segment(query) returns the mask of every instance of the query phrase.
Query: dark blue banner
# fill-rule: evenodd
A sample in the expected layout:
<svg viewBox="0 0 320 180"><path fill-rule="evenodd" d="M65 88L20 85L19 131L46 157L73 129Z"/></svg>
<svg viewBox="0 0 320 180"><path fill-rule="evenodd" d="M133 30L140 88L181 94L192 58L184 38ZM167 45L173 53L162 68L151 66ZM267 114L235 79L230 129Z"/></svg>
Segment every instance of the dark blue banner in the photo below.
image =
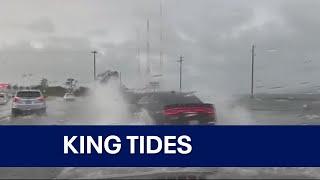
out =
<svg viewBox="0 0 320 180"><path fill-rule="evenodd" d="M246 167L307 167L320 166L320 148L319 144L320 132L320 126L0 126L0 167L7 167L122 167Z"/></svg>

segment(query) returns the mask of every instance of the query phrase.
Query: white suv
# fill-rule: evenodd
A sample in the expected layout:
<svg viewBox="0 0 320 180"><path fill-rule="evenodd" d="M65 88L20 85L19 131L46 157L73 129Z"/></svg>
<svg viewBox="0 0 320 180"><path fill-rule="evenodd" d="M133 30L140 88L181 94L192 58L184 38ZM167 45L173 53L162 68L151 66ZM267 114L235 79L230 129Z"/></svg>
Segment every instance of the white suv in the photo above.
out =
<svg viewBox="0 0 320 180"><path fill-rule="evenodd" d="M12 114L13 116L17 115L21 113L29 112L33 112L42 113L42 114L46 113L46 104L45 99L40 90L21 90L17 92L13 98L12 103Z"/></svg>
<svg viewBox="0 0 320 180"><path fill-rule="evenodd" d="M4 105L7 104L7 103L9 99L7 94L5 93L0 93L0 105Z"/></svg>

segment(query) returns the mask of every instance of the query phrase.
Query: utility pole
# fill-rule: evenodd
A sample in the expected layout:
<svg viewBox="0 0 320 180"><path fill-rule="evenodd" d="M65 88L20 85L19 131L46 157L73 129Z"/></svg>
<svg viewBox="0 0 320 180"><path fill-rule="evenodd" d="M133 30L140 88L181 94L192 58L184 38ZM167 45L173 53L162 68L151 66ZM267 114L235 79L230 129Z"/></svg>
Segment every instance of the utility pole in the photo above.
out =
<svg viewBox="0 0 320 180"><path fill-rule="evenodd" d="M254 98L254 68L255 52L255 46L253 43L251 53L251 98Z"/></svg>
<svg viewBox="0 0 320 180"><path fill-rule="evenodd" d="M137 55L138 59L137 57L138 61L138 72L140 76L141 74L141 68L140 55L140 48L138 48L137 51Z"/></svg>
<svg viewBox="0 0 320 180"><path fill-rule="evenodd" d="M120 71L119 73L119 79L120 87L122 87L122 75Z"/></svg>
<svg viewBox="0 0 320 180"><path fill-rule="evenodd" d="M180 66L180 81L179 85L180 89L180 93L182 90L182 65L183 61L184 61L182 56L180 56L180 59L176 62L179 62Z"/></svg>
<svg viewBox="0 0 320 180"><path fill-rule="evenodd" d="M146 57L147 63L146 72L147 76L149 76L151 72L150 65L150 46L149 35L150 29L149 18L147 21L147 39L146 46L147 50L146 48L147 53L146 51L147 59Z"/></svg>
<svg viewBox="0 0 320 180"><path fill-rule="evenodd" d="M140 50L141 52L140 47L140 32L138 28L136 32L137 37L136 39L137 43L136 41L137 45L137 55L136 57L138 65L138 73L140 77L141 74L141 55L139 54L141 54Z"/></svg>
<svg viewBox="0 0 320 180"><path fill-rule="evenodd" d="M160 74L164 73L162 72L163 70L163 11L162 0L160 0L160 52L159 56L160 60Z"/></svg>
<svg viewBox="0 0 320 180"><path fill-rule="evenodd" d="M93 63L94 77L94 82L96 79L96 54L99 53L95 50L91 52L93 55Z"/></svg>

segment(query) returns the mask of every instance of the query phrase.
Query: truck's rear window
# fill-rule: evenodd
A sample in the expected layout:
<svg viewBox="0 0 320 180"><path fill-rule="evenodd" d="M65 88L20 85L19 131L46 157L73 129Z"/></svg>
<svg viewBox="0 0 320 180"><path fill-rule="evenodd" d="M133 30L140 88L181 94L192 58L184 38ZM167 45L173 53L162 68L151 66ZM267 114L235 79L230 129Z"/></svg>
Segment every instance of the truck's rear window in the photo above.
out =
<svg viewBox="0 0 320 180"><path fill-rule="evenodd" d="M161 97L161 101L162 101L164 105L179 104L186 104L195 103L193 104L203 103L195 96L191 96L175 95L171 95L167 96L163 96Z"/></svg>
<svg viewBox="0 0 320 180"><path fill-rule="evenodd" d="M162 93L156 94L157 93L153 94L154 98L159 103L162 105L167 106L165 105L180 104L201 104L202 102L201 100L194 95L190 95L178 93Z"/></svg>
<svg viewBox="0 0 320 180"><path fill-rule="evenodd" d="M29 98L40 97L41 96L40 92L36 91L22 91L17 93L17 97L22 97Z"/></svg>

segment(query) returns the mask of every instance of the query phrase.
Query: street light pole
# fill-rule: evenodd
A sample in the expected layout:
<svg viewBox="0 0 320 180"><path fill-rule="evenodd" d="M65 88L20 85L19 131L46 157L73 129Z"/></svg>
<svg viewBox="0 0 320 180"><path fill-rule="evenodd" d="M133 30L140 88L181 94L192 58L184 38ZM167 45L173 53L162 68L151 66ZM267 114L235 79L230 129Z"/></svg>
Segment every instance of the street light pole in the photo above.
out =
<svg viewBox="0 0 320 180"><path fill-rule="evenodd" d="M254 62L255 58L254 60L255 56L255 45L252 45L251 56L251 98L254 98Z"/></svg>
<svg viewBox="0 0 320 180"><path fill-rule="evenodd" d="M119 73L119 79L120 87L122 87L122 75L120 71Z"/></svg>
<svg viewBox="0 0 320 180"><path fill-rule="evenodd" d="M93 54L93 63L94 77L94 82L96 79L96 55L98 52L94 50L95 51L90 52Z"/></svg>
<svg viewBox="0 0 320 180"><path fill-rule="evenodd" d="M182 56L180 56L180 59L176 62L179 62L180 66L180 81L179 85L180 89L180 93L182 90L182 65L183 61L184 61Z"/></svg>

